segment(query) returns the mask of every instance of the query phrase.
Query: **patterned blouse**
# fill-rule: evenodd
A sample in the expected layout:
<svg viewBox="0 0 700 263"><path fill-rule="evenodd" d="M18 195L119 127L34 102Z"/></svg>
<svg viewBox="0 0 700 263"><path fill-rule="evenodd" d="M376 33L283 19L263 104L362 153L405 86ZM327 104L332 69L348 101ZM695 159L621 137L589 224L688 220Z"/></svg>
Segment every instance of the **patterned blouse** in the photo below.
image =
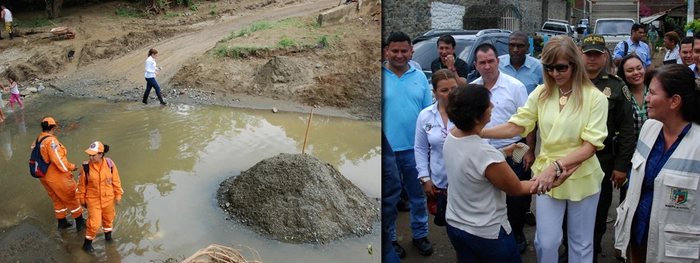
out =
<svg viewBox="0 0 700 263"><path fill-rule="evenodd" d="M641 130L642 126L647 119L648 119L647 110L647 104L645 100L643 101L641 109L633 95L632 97L632 103L634 124L634 128L636 136L638 137ZM644 97L646 97L647 93L647 87L644 87Z"/></svg>

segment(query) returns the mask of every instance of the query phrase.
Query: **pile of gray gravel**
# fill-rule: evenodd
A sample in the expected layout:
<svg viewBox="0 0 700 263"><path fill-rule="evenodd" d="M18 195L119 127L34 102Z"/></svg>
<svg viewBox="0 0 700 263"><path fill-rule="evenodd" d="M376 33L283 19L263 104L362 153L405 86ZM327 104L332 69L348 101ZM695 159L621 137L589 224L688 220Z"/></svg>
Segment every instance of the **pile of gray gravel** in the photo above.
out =
<svg viewBox="0 0 700 263"><path fill-rule="evenodd" d="M286 242L301 243L324 243L346 237L361 236L371 233L373 229L373 224L380 216L378 201L368 196L336 170L333 166L307 154L283 154L261 161L238 176L230 177L221 183L217 194L219 206L227 212L231 219L248 226L264 236Z"/></svg>

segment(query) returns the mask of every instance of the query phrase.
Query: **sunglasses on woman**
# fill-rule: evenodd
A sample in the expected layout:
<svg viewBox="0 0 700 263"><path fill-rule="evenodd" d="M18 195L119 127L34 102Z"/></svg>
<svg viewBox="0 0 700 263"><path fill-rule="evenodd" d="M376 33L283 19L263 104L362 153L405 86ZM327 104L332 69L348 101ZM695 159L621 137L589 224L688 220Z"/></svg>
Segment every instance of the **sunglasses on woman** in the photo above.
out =
<svg viewBox="0 0 700 263"><path fill-rule="evenodd" d="M561 73L564 72L568 71L569 68L572 63L567 63L569 64L562 64L552 65L542 64L545 69L549 72L556 70Z"/></svg>

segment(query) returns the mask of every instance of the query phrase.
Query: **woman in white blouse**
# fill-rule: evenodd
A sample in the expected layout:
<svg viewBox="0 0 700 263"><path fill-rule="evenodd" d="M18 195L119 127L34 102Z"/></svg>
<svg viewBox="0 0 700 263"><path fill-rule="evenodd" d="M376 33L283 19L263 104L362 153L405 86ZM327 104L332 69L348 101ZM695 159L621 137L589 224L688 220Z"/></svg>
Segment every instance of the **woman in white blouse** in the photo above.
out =
<svg viewBox="0 0 700 263"><path fill-rule="evenodd" d="M449 93L457 86L454 73L448 69L441 69L432 74L432 80L433 94L436 99L434 103L421 111L417 119L415 137L415 144L414 149L415 153L416 167L418 171L418 179L423 187L424 192L428 200L438 202L438 208L435 223L441 226L445 226L444 215L444 207L446 207L446 196L445 191L447 187L447 179L442 152L445 139L450 129L454 126L447 116L446 109L447 98Z"/></svg>

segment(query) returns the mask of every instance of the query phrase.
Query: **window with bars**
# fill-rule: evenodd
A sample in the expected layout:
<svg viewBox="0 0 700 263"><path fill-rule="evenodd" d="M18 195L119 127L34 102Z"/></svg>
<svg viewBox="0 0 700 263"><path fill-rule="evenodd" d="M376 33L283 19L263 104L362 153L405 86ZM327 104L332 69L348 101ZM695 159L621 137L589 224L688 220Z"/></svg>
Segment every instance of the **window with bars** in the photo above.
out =
<svg viewBox="0 0 700 263"><path fill-rule="evenodd" d="M520 31L520 17L517 11L514 6L510 6L506 8L502 11L501 18L501 23L500 28L503 29L514 31Z"/></svg>

